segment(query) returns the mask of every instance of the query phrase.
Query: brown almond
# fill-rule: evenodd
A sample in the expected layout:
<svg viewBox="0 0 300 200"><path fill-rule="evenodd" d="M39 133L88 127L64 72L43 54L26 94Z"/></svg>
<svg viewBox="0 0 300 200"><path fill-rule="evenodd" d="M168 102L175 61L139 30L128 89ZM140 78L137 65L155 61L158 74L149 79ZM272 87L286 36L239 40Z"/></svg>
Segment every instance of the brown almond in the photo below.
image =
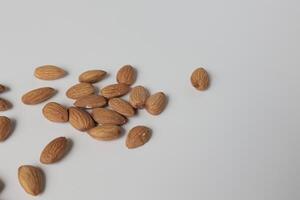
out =
<svg viewBox="0 0 300 200"><path fill-rule="evenodd" d="M92 118L88 112L82 109L76 107L73 107L69 108L69 121L72 126L76 129L80 131L86 131L94 127L95 125L95 123Z"/></svg>
<svg viewBox="0 0 300 200"><path fill-rule="evenodd" d="M7 88L5 88L7 87L1 84L0 85L0 93L4 92L4 90L5 92Z"/></svg>
<svg viewBox="0 0 300 200"><path fill-rule="evenodd" d="M130 93L129 100L129 101L131 105L135 108L140 109L144 108L145 104L147 99L150 95L148 90L142 86L137 86L133 88L132 89Z"/></svg>
<svg viewBox="0 0 300 200"><path fill-rule="evenodd" d="M40 168L34 166L28 165L23 165L18 168L18 177L20 184L27 193L31 195L36 196L40 194L44 189L45 182L44 178L44 174Z"/></svg>
<svg viewBox="0 0 300 200"><path fill-rule="evenodd" d="M88 109L94 108L101 107L105 106L107 103L106 99L103 96L99 95L87 95L89 96L82 97L76 100L74 104L77 107Z"/></svg>
<svg viewBox="0 0 300 200"><path fill-rule="evenodd" d="M89 70L83 73L79 76L79 80L80 82L91 83L95 83L101 81L106 75L107 74L106 71L100 70Z"/></svg>
<svg viewBox="0 0 300 200"><path fill-rule="evenodd" d="M86 83L80 83L75 85L74 85L70 88L67 90L66 95L68 98L75 99L79 99L79 98L93 94L94 94L95 90L95 89L92 84Z"/></svg>
<svg viewBox="0 0 300 200"><path fill-rule="evenodd" d="M38 104L47 100L51 98L56 92L56 90L50 87L44 87L36 89L30 91L22 96L22 102L25 104L29 105L33 105Z"/></svg>
<svg viewBox="0 0 300 200"><path fill-rule="evenodd" d="M121 125L125 124L127 121L127 119L123 116L116 112L115 111L104 108L96 108L92 110L92 115L94 120L100 124L106 124Z"/></svg>
<svg viewBox="0 0 300 200"><path fill-rule="evenodd" d="M63 77L67 74L66 73L62 68L52 65L45 65L36 68L34 74L36 78L43 80L55 80Z"/></svg>
<svg viewBox="0 0 300 200"><path fill-rule="evenodd" d="M7 139L7 138L10 134L12 130L12 124L11 120L7 117L3 116L0 116L0 141L3 141Z"/></svg>
<svg viewBox="0 0 300 200"><path fill-rule="evenodd" d="M136 80L136 70L130 65L126 65L119 69L119 71L117 73L117 82L119 83L123 83L128 85L132 85Z"/></svg>
<svg viewBox="0 0 300 200"><path fill-rule="evenodd" d="M111 98L118 97L122 96L128 93L130 89L130 88L127 84L121 83L117 84L115 84L109 85L105 87L101 90L101 94L105 97L109 99Z"/></svg>
<svg viewBox="0 0 300 200"><path fill-rule="evenodd" d="M68 114L68 109L63 106L55 102L50 102L45 105L42 111L44 116L44 117L53 122L67 122L69 117Z"/></svg>
<svg viewBox="0 0 300 200"><path fill-rule="evenodd" d="M159 115L165 108L167 103L167 99L165 94L163 92L159 92L152 95L147 99L146 104L146 109L150 114L155 115Z"/></svg>
<svg viewBox="0 0 300 200"><path fill-rule="evenodd" d="M120 137L121 131L121 127L114 125L100 125L98 126L93 128L88 131L88 134L93 138L99 140L107 141L116 139Z"/></svg>
<svg viewBox="0 0 300 200"><path fill-rule="evenodd" d="M68 140L64 137L59 137L53 140L49 143L46 146L43 150L40 156L40 162L44 164L51 164L56 162L62 159L62 158L65 154L67 150L68 144Z"/></svg>
<svg viewBox="0 0 300 200"><path fill-rule="evenodd" d="M8 100L1 98L0 99L0 111L5 111L11 108L12 106L12 105Z"/></svg>
<svg viewBox="0 0 300 200"><path fill-rule="evenodd" d="M194 70L191 76L191 82L194 87L198 90L202 91L207 89L209 85L209 77L207 71L203 68L199 68L195 70Z"/></svg>
<svg viewBox="0 0 300 200"><path fill-rule="evenodd" d="M115 111L127 117L131 117L135 115L135 109L126 101L120 98L113 98L111 99L110 99L108 103L111 108Z"/></svg>
<svg viewBox="0 0 300 200"><path fill-rule="evenodd" d="M151 129L145 126L137 126L133 128L132 128L129 132L127 136L126 142L126 146L130 149L132 148L136 148L143 145L148 142L151 137Z"/></svg>

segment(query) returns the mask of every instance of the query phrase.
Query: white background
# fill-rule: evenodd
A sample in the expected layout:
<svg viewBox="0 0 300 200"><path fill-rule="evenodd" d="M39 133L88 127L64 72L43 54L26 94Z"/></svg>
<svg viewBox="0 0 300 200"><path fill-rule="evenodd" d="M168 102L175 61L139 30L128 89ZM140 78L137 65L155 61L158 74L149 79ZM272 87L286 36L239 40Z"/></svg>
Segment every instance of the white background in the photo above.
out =
<svg viewBox="0 0 300 200"><path fill-rule="evenodd" d="M300 38L300 2L296 0L188 0L182 1L166 0L92 1L30 0L24 1L0 0L0 82L9 86L11 90L0 96L10 100L14 105L12 110L0 113L16 120L16 129L6 142L0 144L0 178L5 185L0 195L0 200L33 199L22 190L17 180L17 168L23 164L33 164L41 167L47 176L46 188L43 194L35 199L51 200L58 199L98 199L113 200L117 199L144 200L165 199L180 200L184 199L223 200L299 200L300 135ZM127 130L136 125L142 124L153 128L153 138L143 147L130 151L124 146L125 136L113 142L99 142L75 130L68 124L57 124L47 121L41 114L42 104L35 106L24 106L19 99L26 91L43 86L52 86L60 91L52 100L68 105L73 104L65 95L66 89L77 82L78 75L85 70L97 68L107 70L111 76L96 85L100 88L114 82L117 69L124 64L131 64L139 70L137 83L146 86L151 92L164 91L169 97L168 109L156 118L142 111L125 126ZM74 144L70 153L59 163L48 166L39 163L40 152L49 141L57 136L66 136L72 139ZM38 80L33 76L34 68L44 64L54 64L62 67L70 73L66 78L50 82ZM192 87L189 80L191 72L199 66L204 66L211 75L211 86L207 92L199 92Z"/></svg>

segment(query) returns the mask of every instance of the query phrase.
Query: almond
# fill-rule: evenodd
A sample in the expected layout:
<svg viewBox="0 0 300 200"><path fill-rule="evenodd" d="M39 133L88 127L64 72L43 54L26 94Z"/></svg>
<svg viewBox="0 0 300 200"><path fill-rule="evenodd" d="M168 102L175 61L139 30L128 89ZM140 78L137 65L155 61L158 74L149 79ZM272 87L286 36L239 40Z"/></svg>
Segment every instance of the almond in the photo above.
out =
<svg viewBox="0 0 300 200"><path fill-rule="evenodd" d="M79 81L81 82L90 83L94 83L98 82L103 79L106 75L107 73L105 71L101 70L91 70L87 71L83 73L79 76Z"/></svg>
<svg viewBox="0 0 300 200"><path fill-rule="evenodd" d="M146 104L146 109L150 114L155 115L159 115L165 108L167 103L167 99L165 94L163 92L159 92L152 95L147 99Z"/></svg>
<svg viewBox="0 0 300 200"><path fill-rule="evenodd" d="M93 128L88 131L88 134L93 138L98 140L102 140L107 141L119 138L121 133L121 127L114 125L100 125L98 126Z"/></svg>
<svg viewBox="0 0 300 200"><path fill-rule="evenodd" d="M1 98L0 99L0 111L5 111L11 108L12 106L12 105L8 100Z"/></svg>
<svg viewBox="0 0 300 200"><path fill-rule="evenodd" d="M59 137L53 140L48 144L46 146L43 150L40 156L40 162L44 164L51 164L56 162L60 160L65 154L67 150L68 144L68 140L64 137Z"/></svg>
<svg viewBox="0 0 300 200"><path fill-rule="evenodd" d="M34 166L28 165L22 165L24 166L20 166L18 170L18 178L21 185L25 191L26 192L31 195L36 196L42 193L45 184L44 175L41 169Z"/></svg>
<svg viewBox="0 0 300 200"><path fill-rule="evenodd" d="M143 145L148 142L151 137L151 129L145 126L136 126L130 130L126 140L126 145L129 149L138 147Z"/></svg>
<svg viewBox="0 0 300 200"><path fill-rule="evenodd" d="M77 101L73 104L77 107L88 109L94 108L101 107L105 106L107 103L106 99L102 96L98 95L87 95L89 96L82 97L76 100Z"/></svg>
<svg viewBox="0 0 300 200"><path fill-rule="evenodd" d="M125 124L127 121L127 119L118 113L112 110L111 110L104 108L96 108L92 110L92 115L94 120L100 124L106 124L121 125Z"/></svg>
<svg viewBox="0 0 300 200"><path fill-rule="evenodd" d="M130 89L131 88L127 85L123 83L118 83L120 84L115 84L109 85L105 87L101 90L101 93L104 97L109 98L119 97L124 95L128 93Z"/></svg>
<svg viewBox="0 0 300 200"><path fill-rule="evenodd" d="M4 92L7 88L5 88L7 87L1 84L0 85L0 93Z"/></svg>
<svg viewBox="0 0 300 200"><path fill-rule="evenodd" d="M130 104L135 108L142 109L140 108L144 108L145 104L147 99L150 95L148 90L142 86L137 86L133 88L130 93L129 100Z"/></svg>
<svg viewBox="0 0 300 200"><path fill-rule="evenodd" d="M0 141L2 141L6 140L6 139L10 134L12 130L12 124L11 120L7 117L3 116L0 116Z"/></svg>
<svg viewBox="0 0 300 200"><path fill-rule="evenodd" d="M45 65L36 68L34 74L36 78L43 80L55 80L63 77L67 74L66 73L62 68L56 66L50 65Z"/></svg>
<svg viewBox="0 0 300 200"><path fill-rule="evenodd" d="M111 99L110 99L108 103L111 108L115 111L127 117L131 117L135 115L135 109L126 101L120 98L113 98Z"/></svg>
<svg viewBox="0 0 300 200"><path fill-rule="evenodd" d="M119 83L123 83L128 85L132 85L135 82L136 78L136 70L130 65L126 65L119 69L119 71L117 73L117 82Z"/></svg>
<svg viewBox="0 0 300 200"><path fill-rule="evenodd" d="M95 125L95 123L89 113L79 108L74 107L70 107L72 108L69 108L69 121L71 125L75 128L80 131L86 131L94 127Z"/></svg>
<svg viewBox="0 0 300 200"><path fill-rule="evenodd" d="M38 104L47 100L51 98L56 92L56 90L50 87L43 87L41 88L35 89L30 91L24 95L22 97L22 102L25 104L29 105L33 105Z"/></svg>
<svg viewBox="0 0 300 200"><path fill-rule="evenodd" d="M53 122L67 122L69 117L68 114L68 109L63 106L55 102L52 102L48 103L44 106L43 111L42 110L44 117Z"/></svg>
<svg viewBox="0 0 300 200"><path fill-rule="evenodd" d="M70 88L67 90L66 95L67 97L72 99L76 99L93 94L95 91L95 89L92 84L86 83L80 83L75 85L74 85Z"/></svg>
<svg viewBox="0 0 300 200"><path fill-rule="evenodd" d="M191 76L191 82L194 87L199 90L202 91L207 89L209 85L209 77L207 71L203 68L199 68L194 71L193 72Z"/></svg>

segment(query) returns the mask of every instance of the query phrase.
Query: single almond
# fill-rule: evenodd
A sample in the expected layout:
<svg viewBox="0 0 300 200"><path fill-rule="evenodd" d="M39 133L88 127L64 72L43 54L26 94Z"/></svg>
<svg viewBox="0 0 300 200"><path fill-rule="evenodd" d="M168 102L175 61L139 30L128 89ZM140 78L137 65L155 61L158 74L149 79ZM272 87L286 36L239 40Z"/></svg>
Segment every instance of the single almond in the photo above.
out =
<svg viewBox="0 0 300 200"><path fill-rule="evenodd" d="M70 88L67 90L66 95L68 98L75 99L79 99L79 98L93 94L94 94L95 90L95 89L92 84L86 83L80 83L75 85L74 85Z"/></svg>
<svg viewBox="0 0 300 200"><path fill-rule="evenodd" d="M50 102L45 105L42 111L44 116L44 117L53 122L67 122L69 117L68 114L68 109L63 106L55 102Z"/></svg>
<svg viewBox="0 0 300 200"><path fill-rule="evenodd" d="M4 92L4 90L5 92L7 88L5 88L7 87L1 84L0 85L0 93Z"/></svg>
<svg viewBox="0 0 300 200"><path fill-rule="evenodd" d="M37 167L29 165L23 165L18 168L18 177L20 184L27 193L31 195L36 196L42 193L45 184L44 175L41 169Z"/></svg>
<svg viewBox="0 0 300 200"><path fill-rule="evenodd" d="M165 94L163 92L159 92L152 95L147 99L145 107L148 112L153 115L159 115L165 108L167 103L167 99Z"/></svg>
<svg viewBox="0 0 300 200"><path fill-rule="evenodd" d="M137 126L133 128L129 131L129 132L127 136L126 142L126 146L130 149L132 148L136 148L141 146L148 142L151 137L151 129L145 126Z"/></svg>
<svg viewBox="0 0 300 200"><path fill-rule="evenodd" d="M95 83L100 81L106 76L107 72L102 70L89 70L83 73L79 76L79 80L80 82L91 83Z"/></svg>
<svg viewBox="0 0 300 200"><path fill-rule="evenodd" d="M12 105L8 100L1 98L0 99L0 111L5 111L11 108L12 106Z"/></svg>
<svg viewBox="0 0 300 200"><path fill-rule="evenodd" d="M100 125L98 126L93 128L88 131L88 134L93 138L99 140L107 141L116 139L120 137L121 131L121 127L114 125Z"/></svg>
<svg viewBox="0 0 300 200"><path fill-rule="evenodd" d="M145 104L147 99L150 95L148 90L142 86L137 86L133 88L132 89L130 93L129 100L129 101L131 105L135 108L140 109L144 108Z"/></svg>
<svg viewBox="0 0 300 200"><path fill-rule="evenodd" d="M68 147L68 140L64 137L59 137L53 140L48 144L46 146L43 150L40 156L40 162L44 164L51 164L56 162L62 159L66 152Z"/></svg>
<svg viewBox="0 0 300 200"><path fill-rule="evenodd" d="M7 138L10 134L12 130L12 124L11 120L7 117L3 116L0 116L0 141L3 141L7 139Z"/></svg>
<svg viewBox="0 0 300 200"><path fill-rule="evenodd" d="M126 101L120 98L113 98L111 99L110 99L108 103L111 108L115 111L127 117L131 117L135 115L135 109Z"/></svg>
<svg viewBox="0 0 300 200"><path fill-rule="evenodd" d="M136 70L130 65L126 65L119 69L119 71L117 73L117 79L118 83L123 83L128 85L132 85L136 80Z"/></svg>
<svg viewBox="0 0 300 200"><path fill-rule="evenodd" d="M111 98L118 97L122 96L128 93L130 89L130 88L127 84L121 83L117 84L115 84L109 85L105 87L101 90L101 94L105 97L109 99Z"/></svg>
<svg viewBox="0 0 300 200"><path fill-rule="evenodd" d="M96 108L92 110L92 115L94 120L98 123L103 125L104 124L122 125L126 123L127 121L127 119L123 116L116 112L115 111L104 108Z"/></svg>
<svg viewBox="0 0 300 200"><path fill-rule="evenodd" d="M105 106L107 103L106 99L103 96L99 95L87 95L89 96L82 97L76 100L74 104L77 107L88 109L94 108L101 107Z"/></svg>
<svg viewBox="0 0 300 200"><path fill-rule="evenodd" d="M22 96L22 102L25 104L29 105L33 105L38 104L47 100L51 98L56 92L56 90L50 87L44 87L36 89L30 91Z"/></svg>
<svg viewBox="0 0 300 200"><path fill-rule="evenodd" d="M209 77L207 71L203 68L196 68L198 69L194 70L191 76L191 82L194 87L198 90L202 91L207 89L209 85Z"/></svg>
<svg viewBox="0 0 300 200"><path fill-rule="evenodd" d="M63 77L67 74L66 73L62 68L52 65L45 65L36 68L34 74L36 78L43 80L55 80Z"/></svg>
<svg viewBox="0 0 300 200"><path fill-rule="evenodd" d="M69 121L71 125L75 128L80 131L86 131L94 127L95 125L95 123L92 118L88 112L82 109L76 107L73 107L69 108Z"/></svg>

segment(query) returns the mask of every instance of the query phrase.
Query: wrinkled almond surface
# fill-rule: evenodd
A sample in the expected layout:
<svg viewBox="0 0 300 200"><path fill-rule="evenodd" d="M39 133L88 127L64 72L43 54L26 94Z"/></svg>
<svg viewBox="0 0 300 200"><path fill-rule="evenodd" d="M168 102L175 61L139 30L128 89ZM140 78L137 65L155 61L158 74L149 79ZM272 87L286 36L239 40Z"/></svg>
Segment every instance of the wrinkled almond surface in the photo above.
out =
<svg viewBox="0 0 300 200"><path fill-rule="evenodd" d="M11 108L12 106L12 105L8 100L1 98L0 99L0 111L5 111Z"/></svg>
<svg viewBox="0 0 300 200"><path fill-rule="evenodd" d="M116 139L120 137L121 132L121 128L119 126L113 125L100 125L98 126L93 128L88 131L88 134L93 138L98 140L102 140L107 141Z"/></svg>
<svg viewBox="0 0 300 200"><path fill-rule="evenodd" d="M95 83L101 80L105 77L107 73L105 71L101 70L89 70L83 73L79 76L79 80L80 82L91 83Z"/></svg>
<svg viewBox="0 0 300 200"><path fill-rule="evenodd" d="M130 88L127 84L121 83L117 84L115 84L109 85L105 87L101 90L101 94L105 97L109 99L111 98L118 97L122 96L128 93L130 89Z"/></svg>
<svg viewBox="0 0 300 200"><path fill-rule="evenodd" d="M202 91L207 89L209 85L209 78L208 74L204 68L199 68L197 69L192 73L191 78L191 82L194 87L199 90Z"/></svg>
<svg viewBox="0 0 300 200"><path fill-rule="evenodd" d="M18 168L18 177L20 184L27 193L31 195L36 196L42 193L45 184L44 175L41 169L34 166L28 165L23 165Z"/></svg>
<svg viewBox="0 0 300 200"><path fill-rule="evenodd" d="M69 121L71 125L75 128L80 131L86 131L94 127L95 125L95 124L92 118L88 112L80 108L75 107L71 107L70 109L69 107Z"/></svg>
<svg viewBox="0 0 300 200"><path fill-rule="evenodd" d="M56 92L56 90L50 87L44 87L36 89L30 91L22 96L22 102L25 104L29 105L33 105L38 104L47 100L51 98Z"/></svg>
<svg viewBox="0 0 300 200"><path fill-rule="evenodd" d="M48 144L46 146L43 150L40 156L40 162L44 164L49 164L54 163L62 159L62 158L65 154L67 150L68 144L68 140L64 137L59 137L53 140Z"/></svg>
<svg viewBox="0 0 300 200"><path fill-rule="evenodd" d="M143 145L147 142L148 142L151 137L151 129L145 126L137 126L133 128L129 131L129 132L127 136L126 142L126 146L130 149L132 148L136 148Z"/></svg>
<svg viewBox="0 0 300 200"><path fill-rule="evenodd" d="M10 134L12 130L12 124L11 120L7 117L3 116L0 116L0 141L3 141L7 139L7 138Z"/></svg>
<svg viewBox="0 0 300 200"><path fill-rule="evenodd" d="M150 114L154 115L158 115L165 109L167 102L166 96L163 92L159 92L152 95L147 99L146 104L146 109Z"/></svg>
<svg viewBox="0 0 300 200"><path fill-rule="evenodd" d="M125 124L127 121L127 119L123 116L116 112L112 110L104 108L94 108L92 111L92 115L94 120L100 124L106 124L121 125Z"/></svg>
<svg viewBox="0 0 300 200"><path fill-rule="evenodd" d="M90 95L77 99L75 103L74 102L74 106L82 108L89 109L93 108L102 107L106 105L107 103L106 99L103 96L99 95Z"/></svg>
<svg viewBox="0 0 300 200"><path fill-rule="evenodd" d="M66 95L68 98L75 99L81 98L89 95L94 94L95 90L95 89L92 84L86 83L81 83L74 85L70 88L67 90Z"/></svg>
<svg viewBox="0 0 300 200"><path fill-rule="evenodd" d="M0 93L4 92L6 89L6 87L4 85L0 84Z"/></svg>
<svg viewBox="0 0 300 200"><path fill-rule="evenodd" d="M120 98L111 98L108 103L111 108L115 111L127 117L131 117L135 115L135 109L126 101Z"/></svg>
<svg viewBox="0 0 300 200"><path fill-rule="evenodd" d="M53 80L61 78L65 76L66 74L66 72L61 68L56 66L50 65L45 65L36 68L34 74L36 78L43 80Z"/></svg>
<svg viewBox="0 0 300 200"><path fill-rule="evenodd" d="M136 78L136 70L130 65L126 65L119 69L119 71L117 73L117 79L118 83L123 83L129 85L131 85L135 82Z"/></svg>
<svg viewBox="0 0 300 200"><path fill-rule="evenodd" d="M140 109L144 108L145 104L147 99L150 95L148 90L142 86L137 86L133 88L132 89L130 93L129 100L129 101L131 105L135 108Z"/></svg>
<svg viewBox="0 0 300 200"><path fill-rule="evenodd" d="M50 102L45 105L42 111L44 116L44 117L53 122L67 122L69 117L67 108L66 108L60 104L59 104L55 102Z"/></svg>

